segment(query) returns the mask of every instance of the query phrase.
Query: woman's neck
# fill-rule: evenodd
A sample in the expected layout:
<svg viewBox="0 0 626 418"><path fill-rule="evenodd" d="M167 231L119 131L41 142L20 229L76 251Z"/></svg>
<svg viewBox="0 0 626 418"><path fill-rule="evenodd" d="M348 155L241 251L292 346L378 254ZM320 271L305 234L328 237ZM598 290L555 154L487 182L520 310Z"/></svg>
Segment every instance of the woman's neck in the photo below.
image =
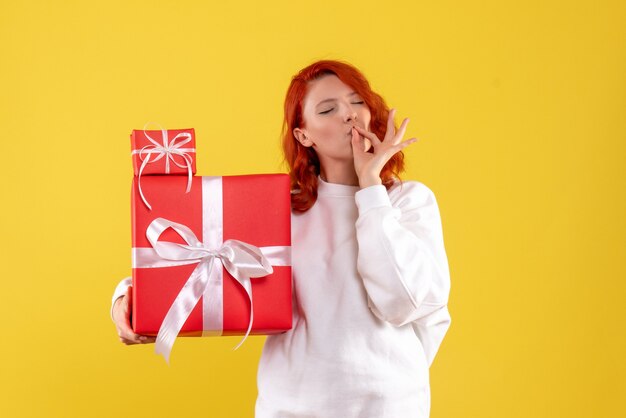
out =
<svg viewBox="0 0 626 418"><path fill-rule="evenodd" d="M328 183L340 184L344 185L357 186L359 185L359 180L354 168L353 162L345 163L335 163L330 165L328 164L325 165L321 164L320 169L320 177Z"/></svg>

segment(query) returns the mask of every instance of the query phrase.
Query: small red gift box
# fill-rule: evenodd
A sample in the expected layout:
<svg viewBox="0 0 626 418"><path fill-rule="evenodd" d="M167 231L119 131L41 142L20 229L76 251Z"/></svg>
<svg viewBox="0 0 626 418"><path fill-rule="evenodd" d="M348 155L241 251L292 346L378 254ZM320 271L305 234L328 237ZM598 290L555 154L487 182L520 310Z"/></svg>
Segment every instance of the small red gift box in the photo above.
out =
<svg viewBox="0 0 626 418"><path fill-rule="evenodd" d="M157 337L157 352L165 353L166 360L176 336L272 334L286 331L292 327L292 283L290 253L291 235L290 183L287 174L210 177L194 176L189 193L185 192L186 177L177 176L147 176L142 181L143 192L150 196L153 209L149 210L142 201L138 186L138 177L134 178L132 191L133 297L132 325L135 332L146 335L162 335L169 340L160 347Z"/></svg>
<svg viewBox="0 0 626 418"><path fill-rule="evenodd" d="M194 129L156 130L147 130L133 130L131 134L131 152L135 176L144 175L186 175L190 176L196 173L196 167L195 134Z"/></svg>

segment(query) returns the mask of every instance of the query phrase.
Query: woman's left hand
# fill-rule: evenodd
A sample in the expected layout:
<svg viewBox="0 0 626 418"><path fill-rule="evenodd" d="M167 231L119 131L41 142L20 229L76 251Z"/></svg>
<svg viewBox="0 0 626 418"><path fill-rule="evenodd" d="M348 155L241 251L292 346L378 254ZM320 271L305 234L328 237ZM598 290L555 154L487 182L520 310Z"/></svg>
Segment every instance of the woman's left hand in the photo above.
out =
<svg viewBox="0 0 626 418"><path fill-rule="evenodd" d="M373 133L356 126L352 128L352 146L355 170L359 179L359 184L361 188L382 184L380 174L385 164L389 161L392 156L417 140L415 137L402 142L409 119L405 117L398 131L396 133L393 119L396 109L392 109L389 113L388 124L383 142ZM373 149L373 153L368 152L365 148L365 138L370 139Z"/></svg>

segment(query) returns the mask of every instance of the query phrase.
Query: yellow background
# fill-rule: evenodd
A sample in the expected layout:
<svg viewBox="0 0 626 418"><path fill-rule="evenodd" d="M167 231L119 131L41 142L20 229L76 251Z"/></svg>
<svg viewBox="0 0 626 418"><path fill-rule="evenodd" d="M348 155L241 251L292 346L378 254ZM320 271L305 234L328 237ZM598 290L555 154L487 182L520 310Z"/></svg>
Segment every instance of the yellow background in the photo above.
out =
<svg viewBox="0 0 626 418"><path fill-rule="evenodd" d="M118 280L130 274L129 192L132 174L128 133L151 120L170 128L196 128L199 175L281 172L279 141L283 98L292 75L315 59L345 59L360 68L401 118L411 116L407 136L421 139L406 150L408 170L404 178L421 180L435 191L440 207L452 278L450 305L453 323L431 370L432 417L621 417L626 415L625 201L626 179L626 4L622 1L472 1L406 2L350 1L213 2L181 1L112 1L2 2L0 9L0 126L2 149L1 276L0 415L7 417L104 417L121 416L252 417L256 393L256 369L265 337L251 337L238 352L231 351L240 337L179 339L174 346L171 368L148 346L122 346L109 317L110 298Z"/></svg>

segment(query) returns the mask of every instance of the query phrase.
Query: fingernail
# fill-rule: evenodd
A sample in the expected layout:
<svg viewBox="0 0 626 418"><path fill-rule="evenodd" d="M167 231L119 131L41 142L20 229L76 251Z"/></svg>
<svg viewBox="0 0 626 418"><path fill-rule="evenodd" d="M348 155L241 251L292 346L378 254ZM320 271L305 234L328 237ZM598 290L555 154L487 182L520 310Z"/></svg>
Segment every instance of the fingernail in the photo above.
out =
<svg viewBox="0 0 626 418"><path fill-rule="evenodd" d="M140 336L139 339L141 340L145 340L148 338L144 336Z"/></svg>

